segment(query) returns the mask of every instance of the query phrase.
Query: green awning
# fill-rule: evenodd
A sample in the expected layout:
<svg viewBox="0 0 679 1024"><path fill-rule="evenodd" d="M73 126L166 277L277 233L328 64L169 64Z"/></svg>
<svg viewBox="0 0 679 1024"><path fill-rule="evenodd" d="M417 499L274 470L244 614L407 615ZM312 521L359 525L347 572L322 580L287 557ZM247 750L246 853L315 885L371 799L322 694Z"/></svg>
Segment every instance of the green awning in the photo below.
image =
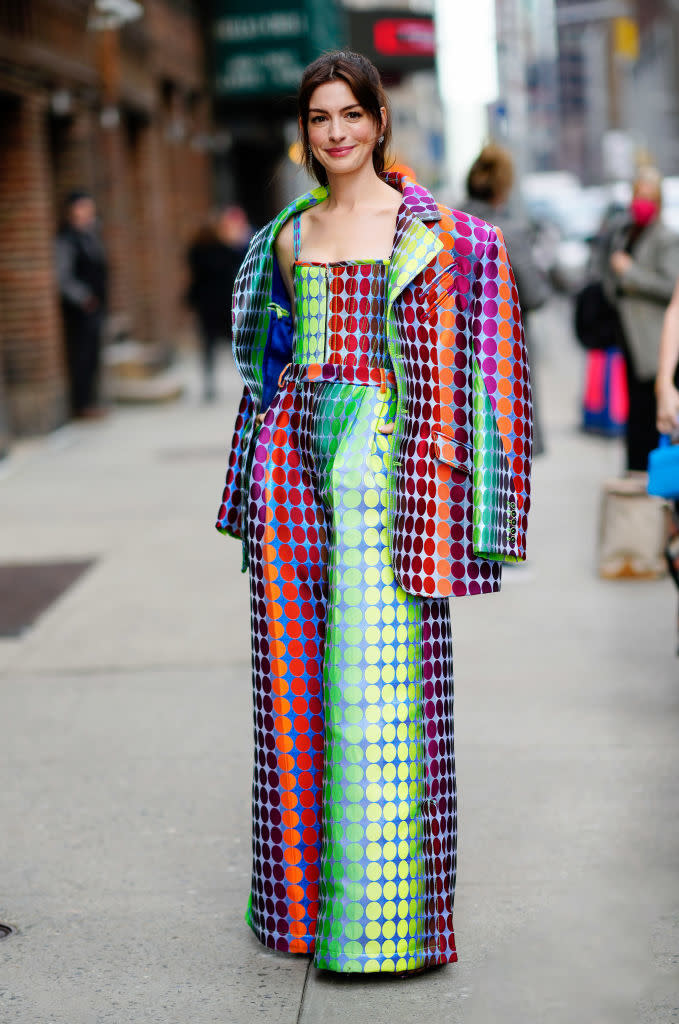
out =
<svg viewBox="0 0 679 1024"><path fill-rule="evenodd" d="M215 90L219 97L264 97L295 93L305 66L324 51L346 45L343 14L338 0L216 0L213 28L215 51Z"/></svg>

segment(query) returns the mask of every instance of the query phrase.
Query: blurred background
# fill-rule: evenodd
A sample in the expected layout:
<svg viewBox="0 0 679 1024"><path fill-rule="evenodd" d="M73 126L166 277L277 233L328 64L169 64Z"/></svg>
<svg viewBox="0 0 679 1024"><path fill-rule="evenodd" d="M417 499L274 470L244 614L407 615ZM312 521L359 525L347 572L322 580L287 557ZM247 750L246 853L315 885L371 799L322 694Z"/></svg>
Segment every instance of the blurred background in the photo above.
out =
<svg viewBox="0 0 679 1024"><path fill-rule="evenodd" d="M195 332L187 300L187 249L211 209L230 205L244 209L251 227L258 227L308 184L298 165L294 94L303 66L325 49L345 46L365 52L380 67L393 104L395 156L443 201L462 205L464 174L484 141L492 137L512 151L520 184L514 194L530 221L536 254L557 287L573 291L583 281L589 242L610 206L625 205L638 163L653 162L664 175L664 220L679 228L678 3L672 0L481 0L465 5L450 0L257 0L2 0L0 7L0 425L0 452L7 453L16 437L49 432L69 416L62 326L52 248L66 195L84 188L95 199L110 270L105 365L113 376L112 397L146 397L138 378L155 378L144 386L152 397L171 396L177 383L163 376L177 350L191 344Z"/></svg>

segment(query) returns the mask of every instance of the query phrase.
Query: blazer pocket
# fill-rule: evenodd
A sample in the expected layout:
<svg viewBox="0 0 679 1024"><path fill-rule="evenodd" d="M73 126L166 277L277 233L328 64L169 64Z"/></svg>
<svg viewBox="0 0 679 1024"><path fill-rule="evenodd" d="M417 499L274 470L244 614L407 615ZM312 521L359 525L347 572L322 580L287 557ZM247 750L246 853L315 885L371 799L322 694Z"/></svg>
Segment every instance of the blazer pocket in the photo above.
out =
<svg viewBox="0 0 679 1024"><path fill-rule="evenodd" d="M434 429L431 436L432 452L436 458L469 476L472 475L472 448L459 442L438 430Z"/></svg>

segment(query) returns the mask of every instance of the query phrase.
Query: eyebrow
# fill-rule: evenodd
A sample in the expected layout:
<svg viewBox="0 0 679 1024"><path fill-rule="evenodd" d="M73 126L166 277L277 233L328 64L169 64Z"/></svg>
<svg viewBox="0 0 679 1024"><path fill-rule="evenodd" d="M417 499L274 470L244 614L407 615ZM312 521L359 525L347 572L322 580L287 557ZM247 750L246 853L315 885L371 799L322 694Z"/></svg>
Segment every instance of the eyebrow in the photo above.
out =
<svg viewBox="0 0 679 1024"><path fill-rule="evenodd" d="M357 102L340 109L340 113L341 113L354 108L355 107L359 107L362 105ZM327 113L328 111L322 108L313 108L309 107L309 112Z"/></svg>

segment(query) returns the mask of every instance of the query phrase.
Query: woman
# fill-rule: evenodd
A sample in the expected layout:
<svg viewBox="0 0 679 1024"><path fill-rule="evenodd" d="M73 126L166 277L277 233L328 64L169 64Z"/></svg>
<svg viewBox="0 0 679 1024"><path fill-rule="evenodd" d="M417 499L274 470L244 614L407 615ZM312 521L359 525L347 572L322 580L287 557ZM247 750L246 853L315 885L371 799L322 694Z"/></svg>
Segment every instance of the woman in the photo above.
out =
<svg viewBox="0 0 679 1024"><path fill-rule="evenodd" d="M604 247L603 284L608 298L617 307L622 327L621 347L625 358L629 403L626 437L627 470L646 472L650 452L658 443L654 381L658 367L658 349L664 314L679 273L679 236L661 221L662 192L660 175L653 168L644 167L637 177L629 210L614 222Z"/></svg>
<svg viewBox="0 0 679 1024"><path fill-rule="evenodd" d="M243 540L244 561L250 570L255 734L252 891L246 917L258 938L271 948L314 955L315 966L343 972L405 972L456 960L452 915L456 861L456 798L453 741L453 687L449 595L498 591L503 559L523 559L529 498L530 390L515 287L500 234L483 222L438 206L427 191L405 177L383 173L391 126L387 101L374 65L355 53L325 54L305 70L299 93L299 118L306 163L321 185L292 203L255 236L235 286L233 310L234 357L245 382L217 528Z"/></svg>
<svg viewBox="0 0 679 1024"><path fill-rule="evenodd" d="M230 335L230 321L228 312L230 308L234 281L245 254L251 233L245 212L239 206L229 206L215 213L197 234L187 253L187 260L191 277L187 298L189 305L195 309L199 325L204 374L204 399L211 402L216 397L215 378L215 361L217 345L220 339Z"/></svg>
<svg viewBox="0 0 679 1024"><path fill-rule="evenodd" d="M465 203L465 211L500 227L511 255L522 316L541 307L549 298L550 290L547 280L534 259L527 226L507 208L514 183L514 161L509 151L494 143L488 143L481 151L471 166L467 176L467 199ZM541 454L545 451L544 434L538 408L536 376L535 372L536 354L528 324L524 322L525 337L531 371L533 407L533 455Z"/></svg>

